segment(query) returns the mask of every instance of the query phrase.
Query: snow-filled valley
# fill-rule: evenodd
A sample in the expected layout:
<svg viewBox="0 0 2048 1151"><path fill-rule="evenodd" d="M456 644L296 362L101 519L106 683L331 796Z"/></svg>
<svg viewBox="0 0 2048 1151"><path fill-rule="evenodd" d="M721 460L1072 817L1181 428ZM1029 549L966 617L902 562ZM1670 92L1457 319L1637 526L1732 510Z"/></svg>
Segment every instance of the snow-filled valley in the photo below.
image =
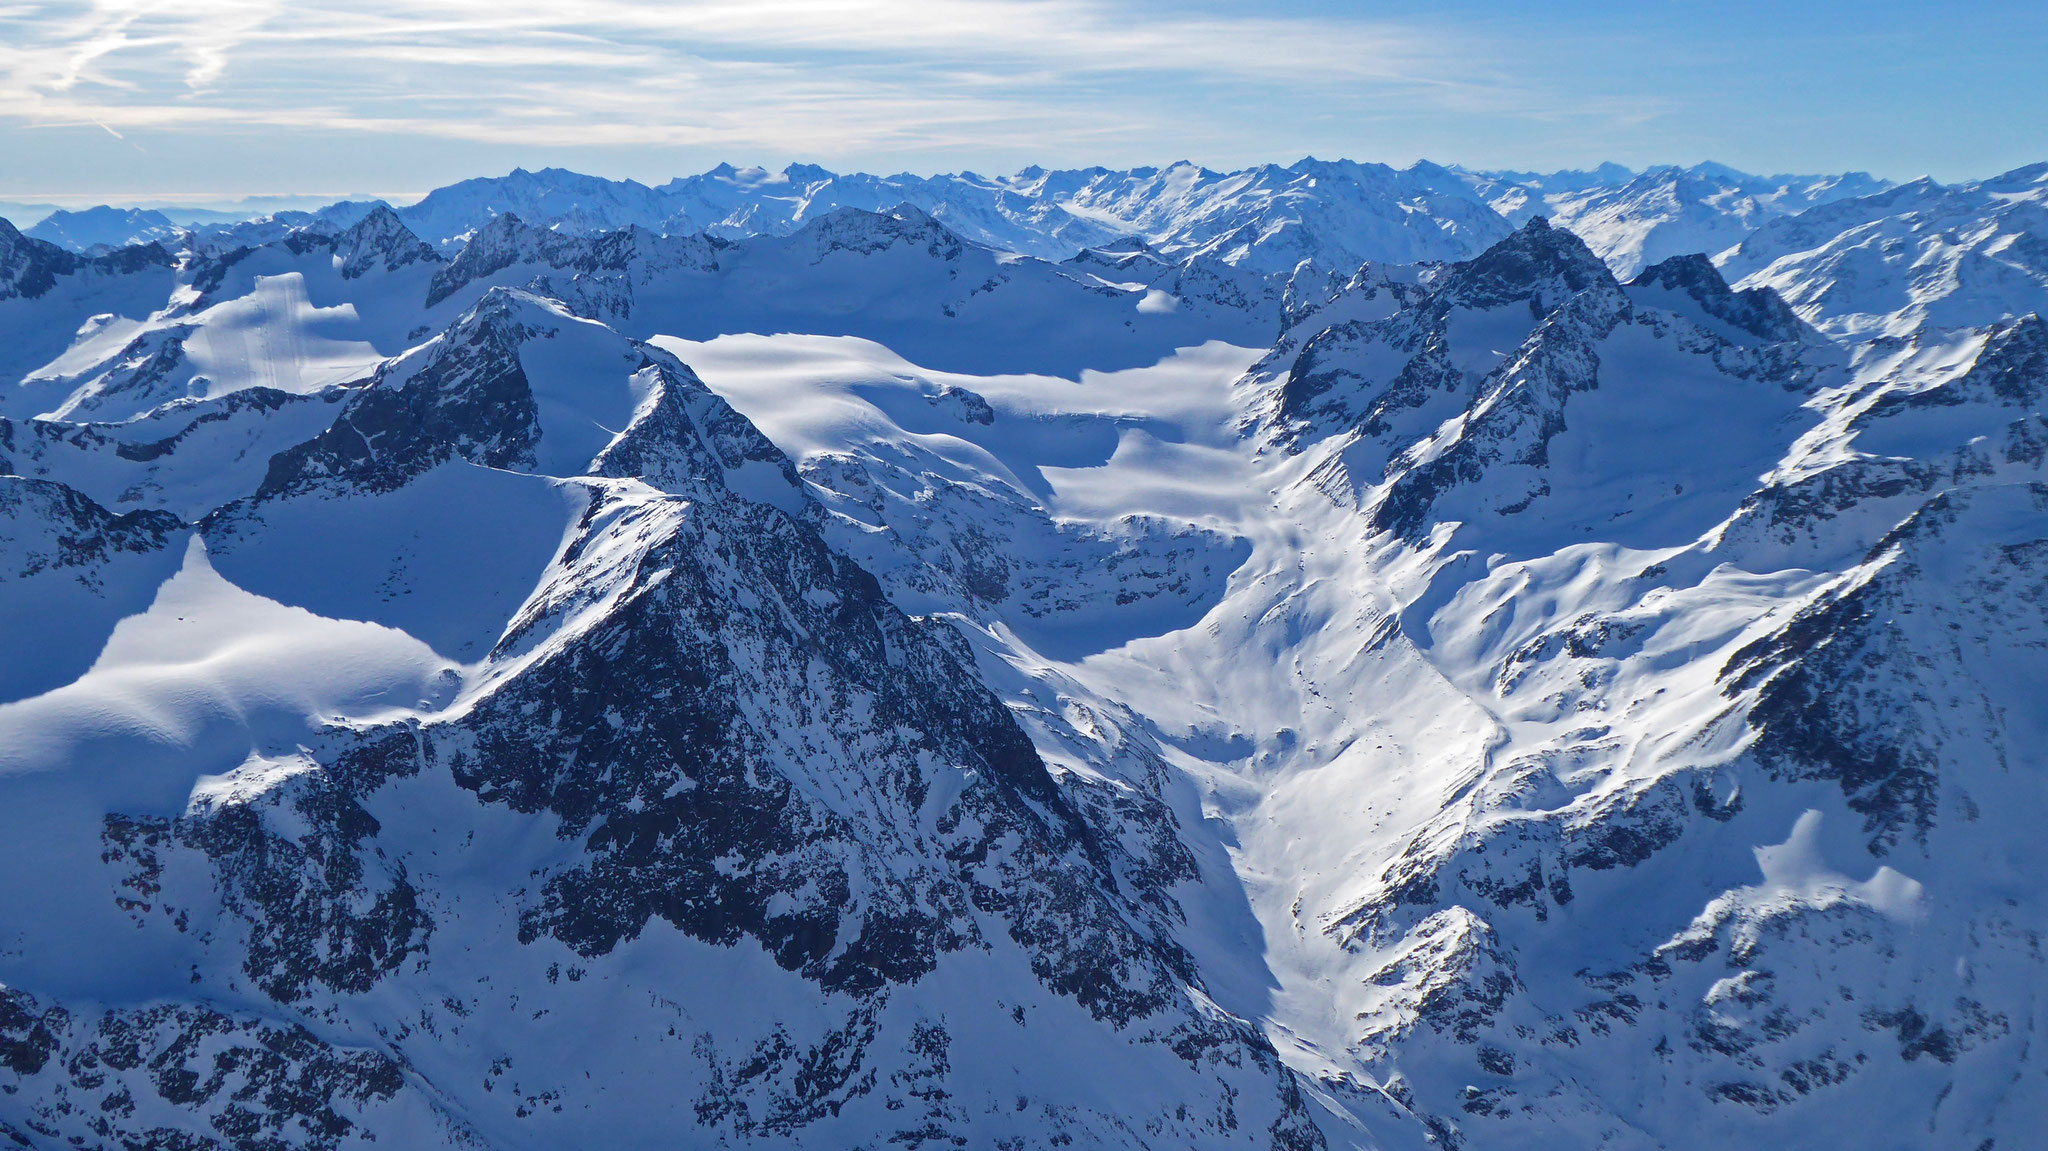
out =
<svg viewBox="0 0 2048 1151"><path fill-rule="evenodd" d="M26 1148L1410 1148L2026 1147L2048 1117L2048 1065L2032 1056L2048 972L2048 473L2048 168L1957 186L1679 168L1533 174L1311 162L1230 173L1174 168L921 178L722 169L655 188L552 171L465 182L422 199L183 229L148 213L0 229L0 1136Z"/></svg>

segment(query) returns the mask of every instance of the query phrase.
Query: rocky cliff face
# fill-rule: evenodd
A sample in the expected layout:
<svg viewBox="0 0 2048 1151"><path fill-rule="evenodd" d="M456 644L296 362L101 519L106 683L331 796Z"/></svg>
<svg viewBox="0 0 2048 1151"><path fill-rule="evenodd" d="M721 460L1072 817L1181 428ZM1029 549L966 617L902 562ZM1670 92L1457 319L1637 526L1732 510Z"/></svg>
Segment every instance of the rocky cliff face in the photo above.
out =
<svg viewBox="0 0 2048 1151"><path fill-rule="evenodd" d="M2039 670L2042 509L2036 320L2000 324L1929 355L1907 346L1844 357L1765 294L1732 293L1704 260L1672 260L1622 286L1600 275L1574 287L1525 251L1577 248L1533 222L1522 245L1445 272L1392 315L1291 338L1255 371L1273 442L1306 457L1304 485L1366 521L1357 549L1387 578L1390 602L1367 647L1449 681L1456 704L1422 681L1390 689L1420 707L1470 708L1477 746L1462 754L1439 743L1445 798L1387 821L1363 892L1295 905L1287 918L1327 936L1323 963L1354 974L1358 1024L1341 1041L1378 1082L1393 1072L1439 1137L1481 1147L1531 1141L1645 1147L1855 1128L1907 1121L1960 1143L2016 1138L2035 1102L1943 1107L1975 1081L2024 1073L2034 914L2010 896L1983 856L1986 786L2014 813L2036 801L2016 791ZM1537 300L1505 339L1457 294L1487 264L1488 301ZM1508 351L1459 361L1458 322ZM1963 967L1934 939L1999 939ZM1419 436L1396 416L1438 396Z"/></svg>
<svg viewBox="0 0 2048 1151"><path fill-rule="evenodd" d="M641 1146L1699 1147L1772 1142L2021 1146L2048 1105L2032 1050L2040 952L2048 582L2048 337L2032 315L1855 340L1806 304L1682 254L1621 280L1580 235L1535 218L1453 262L1256 274L1243 262L1125 240L1055 263L992 253L916 207L826 212L790 234L727 239L530 226L502 213L447 259L386 210L223 255L89 259L20 239L0 319L22 331L0 388L0 868L0 1132L22 1146L246 1148Z"/></svg>
<svg viewBox="0 0 2048 1151"><path fill-rule="evenodd" d="M342 398L327 430L273 457L259 484L206 516L187 559L298 609L410 628L456 659L417 704L252 731L188 753L204 777L181 809L109 799L99 839L108 899L147 944L192 952L192 989L141 1014L11 990L9 1127L31 1140L179 1141L188 1146L345 1146L374 1137L521 1144L571 1131L697 1130L701 1137L805 1145L1043 1140L1311 1147L1323 1142L1293 1078L1258 1031L1214 1007L1173 931L1172 873L1156 874L1065 795L1008 709L977 680L945 626L908 617L812 527L814 505L787 458L676 361L535 297L498 291ZM132 512L133 528L60 483L22 480L42 502L12 505L14 522L99 524L77 544L20 545L25 575L54 564L104 579L119 552L175 551L186 530L177 517ZM553 1014L579 1015L586 980L610 1003L660 1002L661 1026L593 1039L644 1082L640 1101L622 1110L540 1040ZM513 595L457 582L465 527L500 501L554 522L530 587ZM328 549L375 554L395 532L394 571L375 592L349 579L300 578ZM507 611L467 631L419 625L410 597L456 600L476 594ZM1078 1091L1066 1060L1092 1048L1121 1071L1119 1092ZM682 991L710 955L746 980L739 1002ZM453 1080L450 1041L482 1060Z"/></svg>

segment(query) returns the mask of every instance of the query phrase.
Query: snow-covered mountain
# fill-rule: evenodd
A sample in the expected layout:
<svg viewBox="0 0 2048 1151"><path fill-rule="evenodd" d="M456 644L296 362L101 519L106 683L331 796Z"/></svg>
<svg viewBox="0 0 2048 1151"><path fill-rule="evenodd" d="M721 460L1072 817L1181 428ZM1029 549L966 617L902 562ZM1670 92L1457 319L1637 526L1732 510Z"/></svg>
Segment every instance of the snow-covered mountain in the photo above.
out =
<svg viewBox="0 0 2048 1151"><path fill-rule="evenodd" d="M1923 179L1882 192L1828 204L1807 213L1772 221L1723 258L1725 270L1746 284L1774 288L1811 320L1834 332L1852 336L1908 336L1921 327L1963 328L1988 323L2009 312L2040 312L2048 304L2048 164L2036 164L1976 183L1947 187Z"/></svg>
<svg viewBox="0 0 2048 1151"><path fill-rule="evenodd" d="M1868 340L1814 263L1775 257L1731 286L1748 243L1804 243L1794 223L1867 217L1933 243L1936 212L1995 219L2007 240L1953 240L2010 265L2034 237L2030 177L1786 207L1730 257L1604 246L1536 213L1512 228L1463 174L1307 164L1242 172L1025 173L1002 196L929 205L881 180L719 170L689 188L627 189L538 173L454 186L425 213L373 206L216 245L143 245L91 256L0 228L0 864L0 1131L25 1148L643 1147L1607 1148L2025 1146L2048 1114L2034 1003L2043 976L2048 660L2048 335L2022 280L2001 280ZM1511 179L1560 198L1612 187L1604 172ZM1635 175L1697 201L1701 172Z"/></svg>
<svg viewBox="0 0 2048 1151"><path fill-rule="evenodd" d="M778 172L724 165L654 187L551 169L467 180L435 190L397 213L410 229L451 254L501 214L574 236L636 227L664 235L786 235L839 208L881 212L913 205L972 243L1056 261L1133 238L1172 258L1202 252L1262 274L1290 272L1308 257L1343 275L1365 262L1406 263L1467 259L1536 213L1577 231L1625 277L1670 255L1729 249L1770 220L1890 186L1867 175L1751 176L1715 163L1634 171L1612 164L1584 173L1476 172L1419 162L1408 168L1312 159L1221 173L1183 162L1163 168L1055 170L1029 168L1010 176L842 174L800 163ZM334 232L352 225L370 205L345 201L317 212L285 211L249 220L178 224L162 213L110 208L58 213L30 233L82 252L95 245L179 240L213 252L276 240L292 228Z"/></svg>
<svg viewBox="0 0 2048 1151"><path fill-rule="evenodd" d="M1368 260L1410 262L1468 257L1505 233L1507 227L1460 176L1432 164L1407 169L1310 159L1285 168L1273 164L1225 174L1182 162L1162 169L1048 171L1035 168L995 179L968 173L932 177L839 175L814 165L791 165L778 174L726 165L652 189L633 181L609 181L553 169L464 182L434 191L399 214L416 232L441 244L458 244L498 215L511 214L535 224L576 235L635 226L669 234L784 235L842 208L881 212L905 203L929 214L969 242L1056 260L1134 235L1171 257L1204 252L1261 273L1286 273L1311 256L1343 269Z"/></svg>
<svg viewBox="0 0 2048 1151"><path fill-rule="evenodd" d="M1717 254L1738 244L1767 223L1827 203L1883 191L1890 183L1860 172L1837 175L1750 175L1718 164L1704 163L1687 168L1662 165L1637 173L1609 164L1590 172L1571 171L1547 174L1506 172L1471 173L1480 191L1497 211L1517 225L1539 214L1577 234L1625 279L1672 256L1698 253Z"/></svg>
<svg viewBox="0 0 2048 1151"><path fill-rule="evenodd" d="M134 244L177 240L180 230L171 219L158 211L141 209L98 206L76 211L58 210L42 218L23 234L80 252L107 247L122 247Z"/></svg>
<svg viewBox="0 0 2048 1151"><path fill-rule="evenodd" d="M1183 162L1163 168L1052 170L1032 167L1009 176L844 174L798 163L777 172L726 165L652 186L549 169L467 180L437 190L396 212L407 227L451 256L500 215L575 237L634 228L669 236L706 235L724 239L787 235L841 208L884 213L908 204L972 243L1060 262L1082 251L1135 241L1172 260L1200 253L1261 276L1292 273L1304 258L1341 279L1366 262L1402 264L1467 259L1538 213L1576 232L1624 278L1675 254L1726 254L1767 224L1819 207L1882 193L1891 185L1866 174L1754 176L1714 163L1634 171L1617 165L1553 173L1473 171L1418 162L1408 168L1308 159L1221 173ZM215 254L274 241L296 230L333 233L354 225L372 205L347 200L317 211L284 211L248 220L180 224L162 213L108 208L56 213L30 233L82 253L98 245L158 241Z"/></svg>

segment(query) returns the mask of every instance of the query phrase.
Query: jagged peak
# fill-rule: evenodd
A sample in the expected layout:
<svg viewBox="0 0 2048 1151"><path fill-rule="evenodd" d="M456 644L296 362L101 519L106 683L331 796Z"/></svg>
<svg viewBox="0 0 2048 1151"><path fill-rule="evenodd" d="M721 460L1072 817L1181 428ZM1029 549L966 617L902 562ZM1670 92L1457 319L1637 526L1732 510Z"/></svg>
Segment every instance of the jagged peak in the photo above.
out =
<svg viewBox="0 0 2048 1151"><path fill-rule="evenodd" d="M539 186L554 188L592 189L622 187L646 187L631 179L614 180L550 165L534 171L515 166L506 176L498 178L481 178L467 183L478 186L505 184L530 187Z"/></svg>
<svg viewBox="0 0 2048 1151"><path fill-rule="evenodd" d="M330 484L390 490L455 456L498 469L530 465L540 432L540 411L519 356L520 346L533 335L576 320L554 302L516 289L493 288L432 340L380 365L368 386L357 390L343 416L323 434L274 457L255 499L260 501Z"/></svg>
<svg viewBox="0 0 2048 1151"><path fill-rule="evenodd" d="M0 260L11 264L21 257L21 253L65 252L58 245L26 235L10 221L0 216Z"/></svg>
<svg viewBox="0 0 2048 1151"><path fill-rule="evenodd" d="M1522 300L1557 302L1557 298L1598 287L1619 288L1611 270L1574 232L1552 227L1544 216L1534 216L1524 225L1471 260L1452 265L1446 278L1444 291L1468 306L1491 307Z"/></svg>
<svg viewBox="0 0 2048 1151"><path fill-rule="evenodd" d="M1787 342L1802 339L1809 330L1777 293L1768 287L1735 292L1709 258L1701 253L1674 256L1644 270L1627 283L1633 297L1640 297L1659 292L1680 295L1693 302L1707 315L1766 341Z"/></svg>
<svg viewBox="0 0 2048 1151"><path fill-rule="evenodd" d="M887 209L882 213L898 220L913 223L936 222L937 216L908 200L902 200Z"/></svg>
<svg viewBox="0 0 2048 1151"><path fill-rule="evenodd" d="M535 251L539 241L550 234L546 230L528 225L515 213L505 212L494 215L474 233L456 256L437 272L429 289L426 305L431 307L441 302L465 285L509 267Z"/></svg>
<svg viewBox="0 0 2048 1151"><path fill-rule="evenodd" d="M784 168L782 175L791 183L810 183L837 179L837 174L818 165L803 163L790 163Z"/></svg>
<svg viewBox="0 0 2048 1151"><path fill-rule="evenodd" d="M441 263L441 257L433 248L409 229L388 205L380 202L360 220L334 237L334 251L343 258L342 275L346 278L357 278L378 267L390 272L420 262Z"/></svg>
<svg viewBox="0 0 2048 1151"><path fill-rule="evenodd" d="M495 212L471 238L470 243L475 243L480 239L510 236L528 232L537 232L545 230L535 225L529 225L514 211Z"/></svg>
<svg viewBox="0 0 2048 1151"><path fill-rule="evenodd" d="M1671 257L1646 268L1628 282L1628 286L1663 286L1709 296L1725 296L1733 294L1725 279L1705 254L1691 253Z"/></svg>
<svg viewBox="0 0 2048 1151"><path fill-rule="evenodd" d="M19 298L37 299L56 285L56 278L89 269L112 274L130 274L148 267L170 267L177 261L158 241L136 244L85 257L58 245L18 231L10 222L0 218L0 300Z"/></svg>

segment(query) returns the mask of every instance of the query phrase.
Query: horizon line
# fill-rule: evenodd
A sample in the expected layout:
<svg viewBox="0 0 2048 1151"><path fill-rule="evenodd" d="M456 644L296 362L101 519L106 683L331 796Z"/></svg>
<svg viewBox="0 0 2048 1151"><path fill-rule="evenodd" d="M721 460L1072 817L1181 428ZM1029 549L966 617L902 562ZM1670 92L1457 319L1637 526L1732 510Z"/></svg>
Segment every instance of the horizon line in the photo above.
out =
<svg viewBox="0 0 2048 1151"><path fill-rule="evenodd" d="M1307 154L1292 162L1271 161L1232 168L1219 168L1187 159L1119 167L1097 164L1062 168L1033 163L1008 173L978 172L968 167L922 172L909 169L887 172L860 167L834 168L808 161L791 161L780 168L724 161L701 170L671 175L669 181L710 174L722 169L783 175L793 168L815 168L835 176L863 175L936 179L952 176L1020 175L1035 168L1044 172L1101 170L1109 172L1164 171L1183 165L1228 176L1262 167L1288 168L1305 162L1348 163L1409 171L1423 164L1465 174L1561 175L1568 173L1591 174L1610 166L1639 176L1666 169L1689 170L1707 165L1758 178L1864 175L1896 186L1934 178L1925 174L1906 179L1879 176L1865 168L1802 172L1757 172L1712 160L1655 163L1637 167L1610 160L1584 167L1536 168L1474 168L1459 163L1416 159L1404 167L1383 161L1357 160L1341 156L1326 160ZM251 200L383 201L406 207L441 189L474 179L501 179L520 174L559 171L618 184L636 183L651 189L663 186L629 177L613 177L556 164L516 165L496 175L476 175L425 189L374 191L285 190L73 192L0 192L0 204L57 208L61 211L103 206L139 209L174 209L223 210ZM2025 164L1999 172L1952 182L1960 185L1987 180L2035 165Z"/></svg>

